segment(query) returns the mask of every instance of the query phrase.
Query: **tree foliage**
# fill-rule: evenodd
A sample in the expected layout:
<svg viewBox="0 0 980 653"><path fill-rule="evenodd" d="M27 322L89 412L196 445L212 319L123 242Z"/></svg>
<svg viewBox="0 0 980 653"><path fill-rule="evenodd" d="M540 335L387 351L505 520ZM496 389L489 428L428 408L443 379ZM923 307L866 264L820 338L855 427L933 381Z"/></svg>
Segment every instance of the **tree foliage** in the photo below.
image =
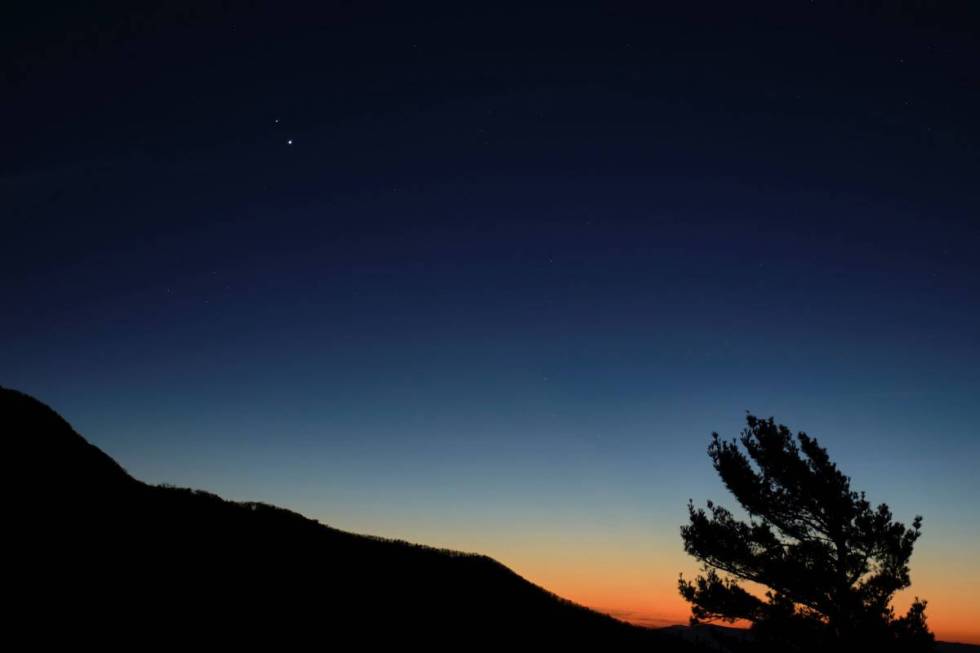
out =
<svg viewBox="0 0 980 653"><path fill-rule="evenodd" d="M921 517L915 517L910 528L894 520L888 505L872 506L863 493L851 490L850 478L841 473L817 440L800 431L794 438L788 427L750 415L739 439L725 442L714 432L708 452L719 475L749 518L743 522L727 509L708 501L704 510L689 503L689 523L680 529L685 551L703 563L703 573L691 581L680 578L679 591L692 605L692 622L749 620L756 642L783 651L829 650L834 646L916 651L931 649L934 639L925 622L925 601L915 600L905 617L896 617L890 603L894 593L910 585L908 562L920 533ZM764 593L743 588L745 582L763 587Z"/></svg>

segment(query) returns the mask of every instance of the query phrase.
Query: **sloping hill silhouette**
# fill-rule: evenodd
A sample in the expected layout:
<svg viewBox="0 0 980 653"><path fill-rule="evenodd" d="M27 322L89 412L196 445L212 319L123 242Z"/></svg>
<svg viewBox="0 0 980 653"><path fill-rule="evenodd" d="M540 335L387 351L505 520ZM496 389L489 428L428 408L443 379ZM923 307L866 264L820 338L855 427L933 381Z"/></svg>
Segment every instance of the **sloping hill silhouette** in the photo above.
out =
<svg viewBox="0 0 980 653"><path fill-rule="evenodd" d="M148 644L295 645L311 643L344 650L401 644L462 650L486 646L517 648L594 647L601 650L687 651L688 645L668 634L632 626L566 601L529 582L491 558L342 532L270 504L229 502L207 492L144 484L128 475L114 460L80 436L53 410L25 394L0 387L0 411L10 503L14 505L12 596L17 597L12 623L32 633L35 641L67 637L77 642L122 642L141 647Z"/></svg>

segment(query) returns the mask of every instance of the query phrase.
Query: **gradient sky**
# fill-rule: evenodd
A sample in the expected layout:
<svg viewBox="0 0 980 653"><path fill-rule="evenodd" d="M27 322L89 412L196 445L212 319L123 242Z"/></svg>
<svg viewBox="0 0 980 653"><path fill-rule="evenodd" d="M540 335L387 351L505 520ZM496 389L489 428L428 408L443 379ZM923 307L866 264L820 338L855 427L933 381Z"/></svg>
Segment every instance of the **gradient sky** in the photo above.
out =
<svg viewBox="0 0 980 653"><path fill-rule="evenodd" d="M922 513L925 526L912 560L912 595L929 599L928 621L941 638L980 643L980 263L980 15L966 3L943 3L944 10L870 10L788 1L777 3L684 3L686 10L623 4L482 9L270 4L223 10L219 3L113 3L10 11L0 54L0 383L42 398L140 479L206 488L233 499L258 499L291 508L340 528L489 554L560 595L646 624L685 622L688 609L676 592L677 573L696 571L678 537L688 498L732 504L705 454L712 430L734 437L748 410L816 435L855 484L907 522Z"/></svg>

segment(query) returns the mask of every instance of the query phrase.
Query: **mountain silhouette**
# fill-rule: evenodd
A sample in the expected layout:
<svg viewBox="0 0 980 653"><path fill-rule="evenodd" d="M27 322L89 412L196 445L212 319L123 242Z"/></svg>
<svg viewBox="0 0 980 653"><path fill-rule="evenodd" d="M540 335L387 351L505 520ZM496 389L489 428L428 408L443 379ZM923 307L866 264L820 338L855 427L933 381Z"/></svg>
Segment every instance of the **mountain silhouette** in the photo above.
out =
<svg viewBox="0 0 980 653"><path fill-rule="evenodd" d="M16 598L10 623L30 634L36 643L65 638L79 643L182 644L299 646L312 643L344 649L412 644L431 648L522 647L593 647L603 650L685 651L691 646L671 634L633 626L567 601L529 582L492 558L339 531L287 510L260 503L227 501L207 492L146 484L130 476L120 465L73 430L56 412L26 394L0 387L0 408L9 501L14 507L12 593Z"/></svg>

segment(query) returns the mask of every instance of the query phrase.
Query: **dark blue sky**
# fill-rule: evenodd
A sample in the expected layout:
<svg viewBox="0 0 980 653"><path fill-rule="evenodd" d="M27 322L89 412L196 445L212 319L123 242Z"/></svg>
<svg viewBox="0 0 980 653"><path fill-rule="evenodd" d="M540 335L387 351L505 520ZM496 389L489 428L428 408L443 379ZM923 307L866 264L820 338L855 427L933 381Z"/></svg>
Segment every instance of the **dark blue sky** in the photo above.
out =
<svg viewBox="0 0 980 653"><path fill-rule="evenodd" d="M0 381L46 400L136 475L282 503L339 526L487 551L555 584L526 539L500 540L503 524L544 524L534 547L569 541L598 523L625 542L637 527L674 557L687 497L723 499L703 451L712 430L735 434L747 409L818 435L859 486L876 491L903 517L925 514L925 532L961 547L933 557L965 556L980 527L973 468L980 438L980 76L977 12L966 3L944 3L942 9L845 9L820 2L768 3L685 3L682 9L613 3L601 7L445 8L271 4L229 9L210 3L14 10L6 29L0 114Z"/></svg>

